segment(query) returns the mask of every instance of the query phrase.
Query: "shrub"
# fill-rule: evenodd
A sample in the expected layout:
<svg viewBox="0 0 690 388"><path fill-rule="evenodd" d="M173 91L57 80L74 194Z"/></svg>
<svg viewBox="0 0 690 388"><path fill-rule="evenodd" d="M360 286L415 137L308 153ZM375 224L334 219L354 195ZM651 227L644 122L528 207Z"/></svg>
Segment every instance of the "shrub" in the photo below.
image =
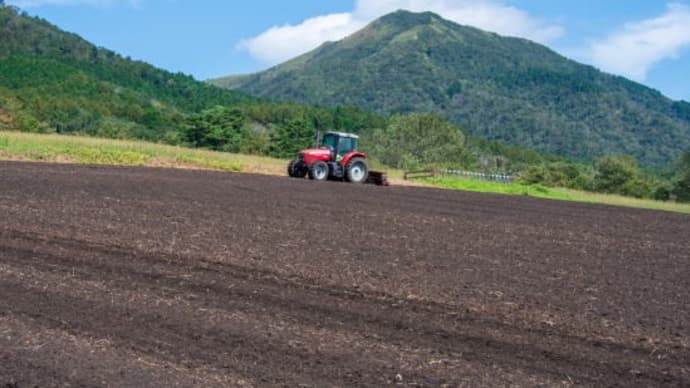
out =
<svg viewBox="0 0 690 388"><path fill-rule="evenodd" d="M682 202L690 202L690 171L684 178L676 182L673 189L673 195L675 195L677 201Z"/></svg>

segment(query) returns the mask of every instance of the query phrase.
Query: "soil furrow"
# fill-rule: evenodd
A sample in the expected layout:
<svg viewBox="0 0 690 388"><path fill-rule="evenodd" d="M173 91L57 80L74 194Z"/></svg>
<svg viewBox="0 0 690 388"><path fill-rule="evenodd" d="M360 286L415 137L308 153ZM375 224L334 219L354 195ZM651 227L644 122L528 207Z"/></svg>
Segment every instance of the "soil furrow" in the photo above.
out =
<svg viewBox="0 0 690 388"><path fill-rule="evenodd" d="M142 168L116 168L0 162L0 385L38 386L387 386L690 386L690 240L690 216L668 213L512 197L404 187L383 188L249 175Z"/></svg>
<svg viewBox="0 0 690 388"><path fill-rule="evenodd" d="M618 346L604 342L594 342L561 335L556 331L525 330L502 325L498 327L487 320L474 320L471 324L456 311L439 311L431 307L415 309L392 307L377 300L352 299L352 295L324 295L315 289L304 289L262 274L252 277L244 272L239 279L236 273L223 272L219 278L208 267L178 268L184 264L173 259L165 260L151 257L126 255L121 251L98 247L98 259L92 259L93 248L85 243L85 251L73 250L80 245L73 241L68 244L56 243L51 246L70 246L74 249L63 253L63 258L39 252L35 247L24 251L5 247L5 252L20 257L33 256L31 261L22 263L30 267L55 272L61 268L65 276L83 276L132 289L148 295L157 289L164 289L169 298L203 295L204 306L225 309L229 311L258 309L264 311L273 311L275 315L288 316L293 322L350 331L362 334L372 332L388 343L410 345L429 349L435 346L440 358L451 358L460 353L466 362L499 364L529 370L535 365L551 360L548 368L538 368L536 372L558 378L566 375L565 370L579 364L583 370L605 366L610 373L597 379L619 379L631 370L637 370L637 379L661 382L674 378L669 369L656 374L657 369L687 364L688 355L667 353L664 363L656 363L649 356L649 350ZM127 262L153 262L145 273L134 268L128 268ZM630 363L615 363L621 354L638 354L637 361ZM567 344L577 357L555 351ZM589 378L570 373L570 378L583 383ZM512 337L515 342L506 342L493 335L496 331L505 339ZM223 279L233 285L229 287L219 284ZM310 300L319 301L319 304L301 302ZM533 346L537 341L548 346ZM446 318L439 319L436 314L445 314ZM456 320L447 319L454 314ZM593 353L597 358L589 359ZM164 270L163 265L172 267Z"/></svg>

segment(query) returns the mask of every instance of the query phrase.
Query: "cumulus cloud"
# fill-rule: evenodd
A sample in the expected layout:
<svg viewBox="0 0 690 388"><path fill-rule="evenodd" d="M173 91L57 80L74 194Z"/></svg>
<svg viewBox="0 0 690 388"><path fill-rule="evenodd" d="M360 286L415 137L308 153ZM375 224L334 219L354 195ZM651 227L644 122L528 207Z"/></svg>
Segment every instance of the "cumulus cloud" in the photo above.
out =
<svg viewBox="0 0 690 388"><path fill-rule="evenodd" d="M338 40L356 31L364 26L365 22L355 18L351 13L340 13L316 17L308 19L298 25L275 26L255 37L241 42L239 47L248 51L251 56L265 63L272 64L279 63L317 47L323 42L331 40Z"/></svg>
<svg viewBox="0 0 690 388"><path fill-rule="evenodd" d="M679 3L668 4L666 11L659 17L626 24L619 30L614 32L601 41L593 43L588 54L592 63L609 72L623 75L639 81L645 80L647 74L654 65L662 60L676 58L683 49L690 47L690 7Z"/></svg>
<svg viewBox="0 0 690 388"><path fill-rule="evenodd" d="M388 13L403 9L415 12L432 11L445 18L461 24L469 25L504 35L522 37L543 43L556 39L564 33L561 26L544 23L519 9L502 3L498 0L358 0L354 10L349 13L331 14L308 19L296 25L275 26L252 38L242 41L237 47L247 50L251 56L267 64L276 64L316 48L325 41L341 39L360 29L373 20Z"/></svg>

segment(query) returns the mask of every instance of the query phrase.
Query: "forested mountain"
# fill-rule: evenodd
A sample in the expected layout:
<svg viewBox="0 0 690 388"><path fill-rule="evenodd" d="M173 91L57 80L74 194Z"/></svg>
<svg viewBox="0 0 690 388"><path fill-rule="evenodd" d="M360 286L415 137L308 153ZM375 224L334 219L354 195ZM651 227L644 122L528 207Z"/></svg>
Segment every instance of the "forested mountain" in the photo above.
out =
<svg viewBox="0 0 690 388"><path fill-rule="evenodd" d="M474 134L573 158L588 160L611 154L633 155L646 165L661 165L671 161L690 145L690 103L672 101L656 91L624 78L603 73L594 68L565 58L545 47L524 39L510 38L453 23L434 14L399 11L383 17L360 31L338 42L329 42L313 51L263 72L252 75L219 79L211 82L258 96L283 101L328 105L350 105L382 113L432 112L440 114Z"/></svg>

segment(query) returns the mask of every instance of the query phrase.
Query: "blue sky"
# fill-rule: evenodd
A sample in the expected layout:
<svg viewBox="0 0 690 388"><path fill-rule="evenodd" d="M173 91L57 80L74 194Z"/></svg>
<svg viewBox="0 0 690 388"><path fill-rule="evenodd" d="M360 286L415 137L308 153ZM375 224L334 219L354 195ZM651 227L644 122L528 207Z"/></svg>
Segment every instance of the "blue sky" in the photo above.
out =
<svg viewBox="0 0 690 388"><path fill-rule="evenodd" d="M507 35L524 37L546 45L566 56L609 72L622 75L657 89L672 98L690 101L690 0L558 0L332 0L324 1L302 0L255 0L248 2L213 0L186 1L178 0L5 0L9 4L17 5L32 15L39 16L98 45L175 72L180 71L202 79L261 70L309 50L326 40L337 40L355 31L377 17L396 9L431 10L451 20Z"/></svg>

